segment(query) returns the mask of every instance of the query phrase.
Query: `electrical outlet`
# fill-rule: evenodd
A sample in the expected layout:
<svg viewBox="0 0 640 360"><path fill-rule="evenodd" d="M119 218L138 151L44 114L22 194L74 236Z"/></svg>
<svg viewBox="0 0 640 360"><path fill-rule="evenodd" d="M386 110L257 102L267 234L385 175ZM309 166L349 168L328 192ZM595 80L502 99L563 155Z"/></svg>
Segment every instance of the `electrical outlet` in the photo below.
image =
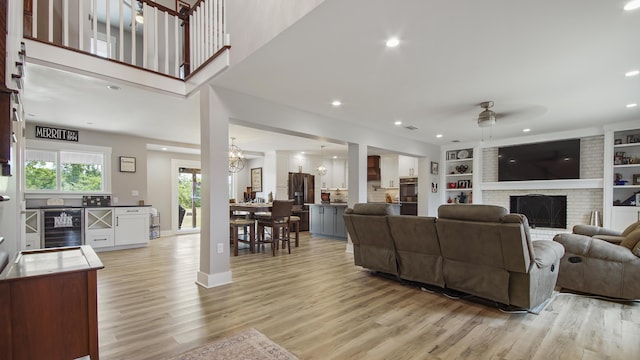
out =
<svg viewBox="0 0 640 360"><path fill-rule="evenodd" d="M134 196L139 196L139 191L137 190L132 190L131 195Z"/></svg>
<svg viewBox="0 0 640 360"><path fill-rule="evenodd" d="M223 243L218 243L217 246L217 252L218 254L222 254L224 249L223 247Z"/></svg>

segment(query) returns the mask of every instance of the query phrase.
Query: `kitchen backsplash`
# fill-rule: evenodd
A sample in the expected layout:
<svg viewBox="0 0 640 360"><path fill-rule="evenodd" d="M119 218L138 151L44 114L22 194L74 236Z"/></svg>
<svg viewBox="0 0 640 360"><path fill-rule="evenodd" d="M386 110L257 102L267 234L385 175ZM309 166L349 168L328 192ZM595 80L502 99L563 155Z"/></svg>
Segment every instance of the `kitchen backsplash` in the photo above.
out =
<svg viewBox="0 0 640 360"><path fill-rule="evenodd" d="M398 200L397 196L399 195L399 189L386 189L378 187L380 183L379 181L369 181L367 184L367 202L387 202L387 195L388 193L393 202L397 202Z"/></svg>

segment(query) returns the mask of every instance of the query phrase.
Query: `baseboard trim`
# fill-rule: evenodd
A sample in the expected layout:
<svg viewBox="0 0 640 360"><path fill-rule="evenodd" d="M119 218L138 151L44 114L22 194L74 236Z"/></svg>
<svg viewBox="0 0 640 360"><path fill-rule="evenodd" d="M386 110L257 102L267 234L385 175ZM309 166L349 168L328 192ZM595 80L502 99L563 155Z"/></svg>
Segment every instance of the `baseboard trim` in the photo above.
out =
<svg viewBox="0 0 640 360"><path fill-rule="evenodd" d="M228 271L220 273L209 274L199 271L197 274L196 284L205 288L211 288L227 284L232 283L232 272Z"/></svg>

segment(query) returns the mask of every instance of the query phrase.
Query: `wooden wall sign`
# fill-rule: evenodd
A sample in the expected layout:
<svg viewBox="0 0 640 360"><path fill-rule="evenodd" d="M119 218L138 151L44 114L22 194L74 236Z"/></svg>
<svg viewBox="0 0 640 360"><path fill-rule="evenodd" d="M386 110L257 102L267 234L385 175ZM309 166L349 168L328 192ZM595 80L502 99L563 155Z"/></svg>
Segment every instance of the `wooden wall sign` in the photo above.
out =
<svg viewBox="0 0 640 360"><path fill-rule="evenodd" d="M58 128L54 128L41 126L36 126L36 138L50 139L57 140L78 142L78 131L74 130Z"/></svg>

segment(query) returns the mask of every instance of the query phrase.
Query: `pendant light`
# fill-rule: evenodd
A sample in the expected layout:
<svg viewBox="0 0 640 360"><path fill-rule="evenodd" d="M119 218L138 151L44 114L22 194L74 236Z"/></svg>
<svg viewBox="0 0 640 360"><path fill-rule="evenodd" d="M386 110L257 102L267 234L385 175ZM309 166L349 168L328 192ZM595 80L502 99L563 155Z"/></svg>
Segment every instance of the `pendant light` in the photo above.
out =
<svg viewBox="0 0 640 360"><path fill-rule="evenodd" d="M327 167L325 166L324 161L323 150L325 146L323 145L321 145L321 164L316 168L316 172L319 176L323 176L326 175L327 171Z"/></svg>
<svg viewBox="0 0 640 360"><path fill-rule="evenodd" d="M229 147L229 173L236 173L244 169L247 163L247 159L245 158L242 150L237 146L233 144L235 137L231 137L231 144Z"/></svg>

